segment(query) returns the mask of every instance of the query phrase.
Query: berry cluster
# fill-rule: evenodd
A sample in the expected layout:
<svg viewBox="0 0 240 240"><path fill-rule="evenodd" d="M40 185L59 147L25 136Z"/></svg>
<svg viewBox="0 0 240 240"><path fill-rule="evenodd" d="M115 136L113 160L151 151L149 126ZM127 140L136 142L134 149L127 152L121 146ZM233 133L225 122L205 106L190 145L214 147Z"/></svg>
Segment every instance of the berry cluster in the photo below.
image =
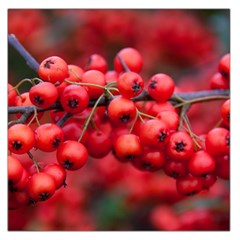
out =
<svg viewBox="0 0 240 240"><path fill-rule="evenodd" d="M134 48L123 48L116 56L114 60L114 70L108 70L107 62L101 55L92 54L84 68L75 65L67 64L65 60L57 56L48 57L41 62L38 68L39 78L29 79L24 79L15 87L8 85L8 106L16 107L17 119L10 122L8 132L8 169L9 191L13 192L12 199L16 206L20 206L47 200L54 194L56 190L66 185L67 171L73 171L82 168L90 158L102 158L106 156L112 151L116 159L124 163L130 163L139 170L153 172L162 170L165 174L175 179L177 192L183 195L192 195L209 188L214 184L218 177L229 180L230 118L230 99L226 100L221 109L222 119L219 126L214 128L204 135L198 136L192 131L187 112L193 103L212 99L207 97L191 99L185 99L176 93L174 80L168 75L163 73L154 74L148 81L144 80L140 74L143 64L142 55ZM30 151L35 149L45 152L54 152L56 161L48 164L39 162ZM228 54L221 59L219 65L219 73L223 79L229 79L230 67ZM27 170L17 156L22 154L27 154L35 163ZM28 92L20 94L18 88L23 82L30 82L32 85ZM44 116L45 112L50 112L51 121L45 121Z"/></svg>
<svg viewBox="0 0 240 240"><path fill-rule="evenodd" d="M226 54L220 59L218 67L218 71L214 74L210 80L210 88L213 89L229 89L230 87L230 54Z"/></svg>
<svg viewBox="0 0 240 240"><path fill-rule="evenodd" d="M84 64L88 56L93 53L99 53L111 59L117 50L127 46L131 46L137 49L141 49L141 54L144 59L144 67L154 73L159 67L159 61L164 66L180 73L184 70L188 70L192 67L198 67L200 63L206 65L211 61L218 56L218 51L224 44L211 26L212 16L215 16L215 10L209 10L207 15L199 9L192 9L191 11L184 9L140 9L136 10L128 9L54 9L50 10L32 9L10 9L8 13L9 22L8 27L9 33L14 33L23 44L28 47L32 54L39 59L55 54L59 56L63 56L68 61L74 62L81 67ZM61 30L65 33L60 37L53 37L59 22L61 22ZM142 28L147 29L148 34L143 33ZM72 23L81 23L80 26ZM222 29L225 34L226 30Z"/></svg>

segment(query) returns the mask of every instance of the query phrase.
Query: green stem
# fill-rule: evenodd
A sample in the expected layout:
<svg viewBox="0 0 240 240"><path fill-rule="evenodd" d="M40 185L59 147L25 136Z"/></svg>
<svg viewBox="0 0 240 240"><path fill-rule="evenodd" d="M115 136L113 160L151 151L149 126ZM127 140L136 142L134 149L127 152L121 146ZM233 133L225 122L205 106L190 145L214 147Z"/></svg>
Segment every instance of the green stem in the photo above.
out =
<svg viewBox="0 0 240 240"><path fill-rule="evenodd" d="M136 114L135 118L129 131L129 133L130 135L134 127L139 116L140 115Z"/></svg>
<svg viewBox="0 0 240 240"><path fill-rule="evenodd" d="M185 101L175 105L174 107L176 108L181 107L185 105L187 105L197 103L209 101L218 100L224 100L229 99L229 96L221 95L223 96L209 96L205 97L197 98L190 100Z"/></svg>
<svg viewBox="0 0 240 240"><path fill-rule="evenodd" d="M140 111L137 109L137 114L151 119L157 119L157 118L153 116Z"/></svg>
<svg viewBox="0 0 240 240"><path fill-rule="evenodd" d="M32 118L28 124L26 125L28 126L32 125L31 124L34 120L35 118L38 125L39 127L40 125L37 115L38 114L37 111L36 107L34 107L34 114Z"/></svg>
<svg viewBox="0 0 240 240"><path fill-rule="evenodd" d="M116 87L117 86L117 82L109 82L107 85L107 87Z"/></svg>
<svg viewBox="0 0 240 240"><path fill-rule="evenodd" d="M89 115L84 124L82 133L81 134L78 140L78 142L80 142L86 131L90 122L95 111L98 105L98 104L105 95L106 94L102 94L97 100L95 103L95 104L92 109Z"/></svg>
<svg viewBox="0 0 240 240"><path fill-rule="evenodd" d="M188 118L186 114L185 116L184 114L183 119L186 125L188 132L190 135L194 143L194 147L195 151L200 150L198 149L202 149L202 148L199 144L195 138L194 134L191 128L189 119Z"/></svg>
<svg viewBox="0 0 240 240"><path fill-rule="evenodd" d="M184 116L186 113L186 112L190 106L189 105L185 105L181 107L180 115L180 119L179 123L178 130L181 130L183 126L183 120Z"/></svg>
<svg viewBox="0 0 240 240"><path fill-rule="evenodd" d="M30 79L26 79L28 78L21 80L19 83L10 90L8 92L12 91L13 90L18 90L18 89L23 83L28 82L32 84L33 85L34 85L33 81Z"/></svg>
<svg viewBox="0 0 240 240"><path fill-rule="evenodd" d="M108 87L108 90L113 91L119 92L118 88L112 87Z"/></svg>
<svg viewBox="0 0 240 240"><path fill-rule="evenodd" d="M77 78L81 81L82 80L78 74L73 70L70 68L69 71L73 73L75 76Z"/></svg>
<svg viewBox="0 0 240 240"><path fill-rule="evenodd" d="M30 151L28 152L27 153L29 157L34 163L36 167L37 172L39 173L41 171L38 169L43 169L43 168L34 157L31 153Z"/></svg>
<svg viewBox="0 0 240 240"><path fill-rule="evenodd" d="M66 82L70 84L73 84L83 86L90 86L100 88L105 89L105 86L100 85L91 83L78 82L74 82L67 80L63 80Z"/></svg>

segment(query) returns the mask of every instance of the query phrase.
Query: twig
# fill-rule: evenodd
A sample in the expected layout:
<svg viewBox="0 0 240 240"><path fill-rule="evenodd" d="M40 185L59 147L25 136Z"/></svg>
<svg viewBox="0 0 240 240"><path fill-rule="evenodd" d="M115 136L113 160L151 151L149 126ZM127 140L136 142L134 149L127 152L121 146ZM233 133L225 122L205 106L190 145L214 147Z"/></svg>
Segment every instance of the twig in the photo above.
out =
<svg viewBox="0 0 240 240"><path fill-rule="evenodd" d="M62 127L67 120L72 116L72 114L67 112L67 114L66 112L63 116L56 124L57 125L60 127Z"/></svg>
<svg viewBox="0 0 240 240"><path fill-rule="evenodd" d="M117 54L117 58L118 58L122 66L125 71L126 72L130 72L130 70L126 63L125 63L119 54Z"/></svg>
<svg viewBox="0 0 240 240"><path fill-rule="evenodd" d="M39 64L31 55L22 45L15 36L14 34L9 34L8 37L8 42L23 58L26 62L28 66L36 72L38 72Z"/></svg>

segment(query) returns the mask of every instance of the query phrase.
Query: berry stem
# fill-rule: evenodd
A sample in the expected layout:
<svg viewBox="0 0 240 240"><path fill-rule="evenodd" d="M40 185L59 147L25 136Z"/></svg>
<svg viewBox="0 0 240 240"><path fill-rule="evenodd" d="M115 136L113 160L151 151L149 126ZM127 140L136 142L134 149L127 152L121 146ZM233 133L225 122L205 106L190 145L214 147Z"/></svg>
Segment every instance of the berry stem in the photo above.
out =
<svg viewBox="0 0 240 240"><path fill-rule="evenodd" d="M190 121L189 120L187 115L186 113L183 117L184 122L187 128L187 130L191 137L194 143L194 147L195 151L202 149L202 148L198 142L197 141L195 137L195 135L192 130L191 127Z"/></svg>
<svg viewBox="0 0 240 240"><path fill-rule="evenodd" d="M104 90L108 93L111 98L114 98L114 96L108 88L107 88Z"/></svg>
<svg viewBox="0 0 240 240"><path fill-rule="evenodd" d="M153 116L140 111L137 109L137 114L141 116L144 116L151 119L155 119L157 118Z"/></svg>
<svg viewBox="0 0 240 240"><path fill-rule="evenodd" d="M198 98L193 99L179 103L179 104L174 105L175 108L182 107L182 106L196 103L203 102L211 101L216 100L222 100L229 99L229 96L221 95L223 96L219 95L217 96L206 96Z"/></svg>
<svg viewBox="0 0 240 240"><path fill-rule="evenodd" d="M145 122L143 118L143 116L144 116L151 119L155 119L157 118L153 116L140 111L137 109L136 110L136 116L131 127L129 131L129 133L131 133L135 125L138 118L142 121L143 124Z"/></svg>
<svg viewBox="0 0 240 240"><path fill-rule="evenodd" d="M73 73L75 77L79 79L81 81L82 80L80 76L75 72L77 71L75 71L70 68L69 71Z"/></svg>
<svg viewBox="0 0 240 240"><path fill-rule="evenodd" d="M95 103L95 104L92 109L89 115L84 124L82 133L81 134L78 140L78 142L80 142L86 131L90 122L95 111L98 105L98 104L105 95L106 94L102 94L97 100Z"/></svg>
<svg viewBox="0 0 240 240"><path fill-rule="evenodd" d="M119 92L118 88L112 87L108 87L108 90L111 91L115 91Z"/></svg>
<svg viewBox="0 0 240 240"><path fill-rule="evenodd" d="M35 106L34 108L34 114L32 118L28 124L27 125L27 126L31 126L30 125L34 120L35 118L38 125L39 127L40 125L37 115L37 110Z"/></svg>
<svg viewBox="0 0 240 240"><path fill-rule="evenodd" d="M107 85L107 87L116 87L117 86L117 82L109 82Z"/></svg>
<svg viewBox="0 0 240 240"><path fill-rule="evenodd" d="M182 129L183 125L183 120L184 116L189 108L191 106L187 105L185 105L181 107L180 115L180 119L179 123L178 130Z"/></svg>
<svg viewBox="0 0 240 240"><path fill-rule="evenodd" d="M37 172L39 173L40 172L39 169L43 169L43 168L34 157L30 151L28 152L27 153L29 157L34 163L36 167Z"/></svg>
<svg viewBox="0 0 240 240"><path fill-rule="evenodd" d="M220 127L223 121L223 119L220 119L215 125L213 128L215 128Z"/></svg>
<svg viewBox="0 0 240 240"><path fill-rule="evenodd" d="M138 113L135 117L135 118L130 129L129 130L129 134L131 134L134 127L139 116Z"/></svg>
<svg viewBox="0 0 240 240"><path fill-rule="evenodd" d="M8 91L8 93L14 90L18 91L18 89L23 83L28 82L32 84L30 85L34 85L33 81L30 79L26 79L28 78L21 80L20 82L11 89ZM18 93L19 95L19 92Z"/></svg>
<svg viewBox="0 0 240 240"><path fill-rule="evenodd" d="M73 84L83 86L91 86L99 88L105 89L105 86L100 85L91 83L78 82L74 82L67 80L63 80L66 82L70 84Z"/></svg>

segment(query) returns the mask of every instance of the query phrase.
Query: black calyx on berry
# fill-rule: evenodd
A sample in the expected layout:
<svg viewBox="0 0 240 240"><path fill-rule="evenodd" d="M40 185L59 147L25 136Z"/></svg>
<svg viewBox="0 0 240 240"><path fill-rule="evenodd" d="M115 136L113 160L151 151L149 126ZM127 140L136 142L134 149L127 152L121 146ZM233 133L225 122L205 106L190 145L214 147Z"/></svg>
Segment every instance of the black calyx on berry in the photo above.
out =
<svg viewBox="0 0 240 240"><path fill-rule="evenodd" d="M78 100L77 99L73 99L68 101L68 106L71 108L77 108L78 106Z"/></svg>
<svg viewBox="0 0 240 240"><path fill-rule="evenodd" d="M182 141L177 143L176 142L176 147L175 148L177 152L181 152L184 151L186 144L185 145Z"/></svg>
<svg viewBox="0 0 240 240"><path fill-rule="evenodd" d="M50 69L51 68L51 64L53 64L55 63L50 60L47 60L44 65L44 67Z"/></svg>
<svg viewBox="0 0 240 240"><path fill-rule="evenodd" d="M65 160L63 165L65 169L71 169L72 168L74 164L67 159L68 160Z"/></svg>

